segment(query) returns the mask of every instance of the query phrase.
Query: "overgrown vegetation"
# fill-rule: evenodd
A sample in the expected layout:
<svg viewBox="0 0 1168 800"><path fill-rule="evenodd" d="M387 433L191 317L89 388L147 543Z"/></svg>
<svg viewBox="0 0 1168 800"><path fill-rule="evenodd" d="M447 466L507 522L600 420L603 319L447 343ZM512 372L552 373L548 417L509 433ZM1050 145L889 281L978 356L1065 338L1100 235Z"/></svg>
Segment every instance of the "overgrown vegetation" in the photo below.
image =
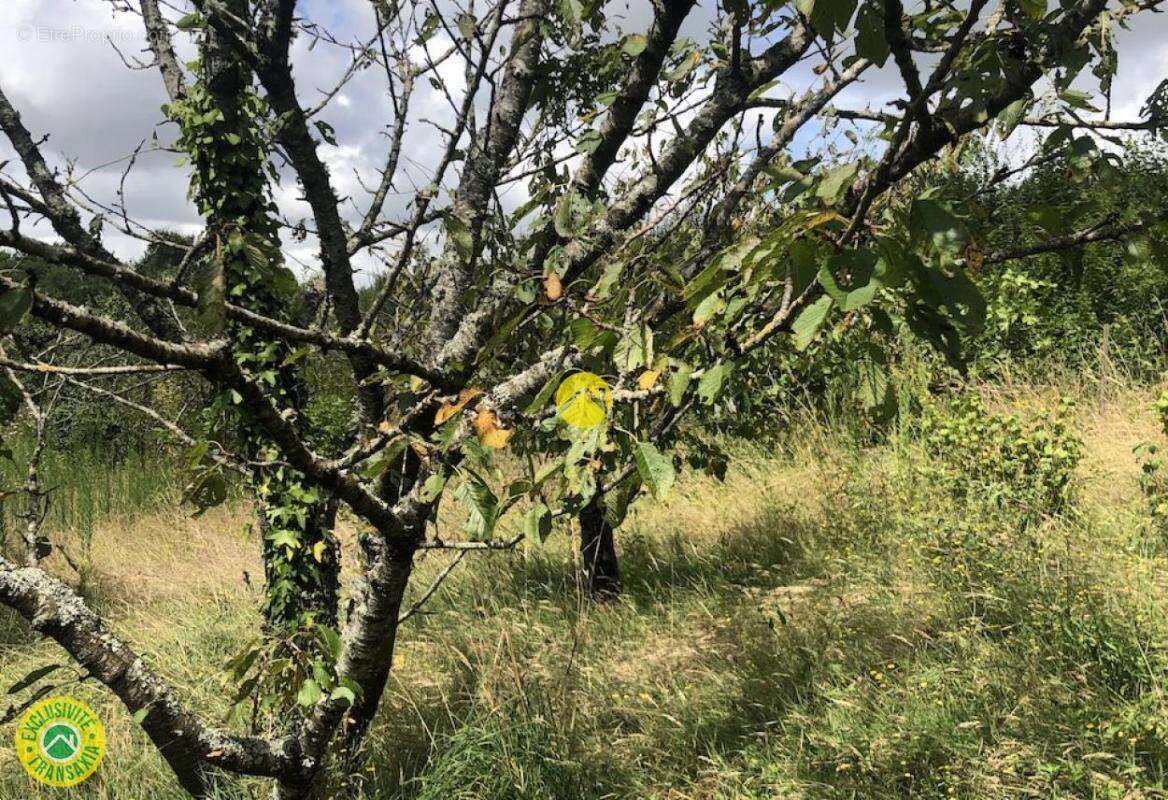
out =
<svg viewBox="0 0 1168 800"><path fill-rule="evenodd" d="M17 158L0 164L0 415L3 491L0 592L9 720L50 691L77 692L103 709L115 751L132 755L75 793L132 798L515 798L1156 796L1165 790L1164 635L1168 406L1167 80L1131 121L1100 115L1118 65L1113 34L1162 0L1078 0L906 8L897 0L653 3L645 31L626 31L620 2L374 3L351 47L294 0L140 0L113 13L138 13L168 98L154 148L176 150L202 230L189 237L131 220L122 190L104 207L0 93L0 126ZM333 101L372 75L389 104L383 165L350 198L330 170ZM349 65L317 103L297 92L303 59L320 45ZM897 97L877 111L847 107L851 86L892 77ZM101 238L105 225L145 244L139 260L120 259ZM293 273L290 243L312 241L321 276ZM433 164L411 152L416 131L432 132ZM291 219L285 183L301 194L311 218ZM699 10L713 20L703 35L682 34ZM28 788L4 768L0 796ZM55 663L38 633L66 650ZM1038 132L1013 153L1016 129Z"/></svg>
<svg viewBox="0 0 1168 800"><path fill-rule="evenodd" d="M929 445L909 429L878 446L861 448L836 428L805 419L782 437L777 452L728 443L735 459L725 482L687 474L668 504L637 510L621 540L624 599L598 606L587 603L572 569L576 556L565 530L513 554L470 559L403 635L400 671L371 737L370 769L354 776L354 798L598 798L613 796L755 798L800 794L813 797L1127 797L1166 791L1168 712L1160 693L1167 675L1168 597L1163 585L1165 553L1130 522L1146 515L1132 445L1157 433L1148 389L1121 387L1102 408L1085 402L1062 417L1069 435L1082 438L1082 460L1073 473L1071 509L1026 527L989 492L954 493L944 483L920 478L937 463ZM132 640L143 643L167 674L189 681L191 702L213 717L228 714L230 677L221 667L250 637L247 620L263 600L239 575L259 568L244 509L214 510L197 520L172 512L98 526L96 566L106 578L97 601ZM98 705L111 728L111 756L94 784L109 797L179 797L146 744L100 689L83 683L66 687ZM995 413L1029 419L1085 385L975 387ZM51 647L23 638L0 673L5 684L56 658ZM0 795L41 799L62 793L31 788L6 751L0 758ZM147 588L116 578L119 547L138 548ZM420 587L446 567L451 557L435 553L420 564ZM957 424L944 404L934 413ZM1011 474L1028 487L1032 472Z"/></svg>

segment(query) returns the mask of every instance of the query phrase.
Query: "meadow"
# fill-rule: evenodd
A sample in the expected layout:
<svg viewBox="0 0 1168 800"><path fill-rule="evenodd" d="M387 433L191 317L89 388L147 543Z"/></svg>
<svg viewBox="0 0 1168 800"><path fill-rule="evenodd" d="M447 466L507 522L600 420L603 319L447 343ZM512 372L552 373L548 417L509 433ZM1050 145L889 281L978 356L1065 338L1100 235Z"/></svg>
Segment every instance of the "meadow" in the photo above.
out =
<svg viewBox="0 0 1168 800"><path fill-rule="evenodd" d="M978 419L997 421L1017 436L1063 431L1042 447L1067 448L1068 480L1055 501L1035 499L1057 482L1005 470L978 442L952 436L972 418L942 404L902 421L874 444L822 415L797 418L767 445L726 439L734 458L725 482L686 472L666 503L641 502L618 534L625 593L616 601L593 603L578 584L578 554L566 527L507 553L469 554L428 605L405 625L386 697L370 740L368 766L331 787L334 797L428 800L600 798L702 799L791 798L1149 798L1165 796L1168 764L1168 539L1154 527L1141 486L1141 444L1163 438L1153 407L1159 387L1119 378L1102 385L1087 374L1063 374L1038 382L1006 378L969 387L980 400ZM79 563L82 590L112 625L178 686L195 709L224 721L234 688L223 664L250 641L262 596L262 566L248 506L238 500L194 518L162 471L134 463L99 471L57 507L65 546ZM72 791L36 787L25 777L9 748L0 748L0 799L179 798L182 794L145 736L111 694L66 666L45 680L93 704L105 721L111 745L95 779ZM68 661L53 644L36 640L10 612L0 609L0 682L5 689L35 668ZM425 590L452 556L435 552L421 559L412 597ZM263 797L260 783L223 788L223 798ZM353 522L342 520L342 538L354 536Z"/></svg>

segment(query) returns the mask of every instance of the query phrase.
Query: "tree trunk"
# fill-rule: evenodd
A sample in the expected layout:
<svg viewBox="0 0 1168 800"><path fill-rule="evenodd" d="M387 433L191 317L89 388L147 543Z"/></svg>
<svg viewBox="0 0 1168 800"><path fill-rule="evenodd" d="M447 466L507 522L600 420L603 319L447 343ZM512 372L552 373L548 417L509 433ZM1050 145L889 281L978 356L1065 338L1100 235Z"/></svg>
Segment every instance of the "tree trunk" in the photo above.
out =
<svg viewBox="0 0 1168 800"><path fill-rule="evenodd" d="M621 587L618 558L615 547L614 528L605 517L602 494L597 494L579 514L581 555L583 559L583 582L589 595L596 599L602 600L616 598L621 592Z"/></svg>
<svg viewBox="0 0 1168 800"><path fill-rule="evenodd" d="M305 723L300 738L302 759L316 766L305 779L279 781L274 794L275 800L315 800L322 789L318 780L323 770L325 755L338 723L341 727L340 753L346 767L359 760L359 752L369 726L375 715L391 669L398 628L397 621L412 569L412 552L391 549L382 538L371 535L362 538L361 545L366 562L350 599L343 650L337 664L337 673L360 688L356 701L349 708L335 702L319 706Z"/></svg>

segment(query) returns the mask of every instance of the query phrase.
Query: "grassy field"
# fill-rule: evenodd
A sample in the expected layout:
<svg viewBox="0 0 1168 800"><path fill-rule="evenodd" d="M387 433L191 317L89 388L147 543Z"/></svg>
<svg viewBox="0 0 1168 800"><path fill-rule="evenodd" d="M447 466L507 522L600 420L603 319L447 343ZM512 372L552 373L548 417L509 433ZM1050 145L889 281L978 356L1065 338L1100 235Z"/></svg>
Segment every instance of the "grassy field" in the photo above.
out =
<svg viewBox="0 0 1168 800"><path fill-rule="evenodd" d="M1117 390L1105 397L1064 385L1081 398L1071 424L1085 444L1069 510L1022 527L1016 509L982 493L958 499L937 478L917 437L906 434L862 450L814 425L797 428L769 453L736 446L739 456L725 484L689 475L665 505L644 504L620 535L626 593L618 603L585 604L575 580L573 549L565 533L511 554L467 558L426 611L408 624L372 744L371 766L341 796L429 800L595 798L1153 798L1168 795L1168 657L1168 543L1149 529L1132 446L1158 436L1147 391ZM127 522L101 521L93 530L87 592L109 619L207 715L225 718L230 690L221 664L250 638L259 600L257 549L244 507L216 509L199 519L167 504ZM9 746L0 747L0 799L94 798L164 800L181 795L129 715L96 685L62 687L96 705L106 722L111 746L100 774L78 791L37 790L24 776ZM0 681L5 687L35 667L63 660L52 645L36 642L0 611ZM997 386L985 403L1024 415L1055 405L1057 391ZM432 554L420 564L414 592L422 592L449 556ZM261 797L258 783L224 790L224 797Z"/></svg>

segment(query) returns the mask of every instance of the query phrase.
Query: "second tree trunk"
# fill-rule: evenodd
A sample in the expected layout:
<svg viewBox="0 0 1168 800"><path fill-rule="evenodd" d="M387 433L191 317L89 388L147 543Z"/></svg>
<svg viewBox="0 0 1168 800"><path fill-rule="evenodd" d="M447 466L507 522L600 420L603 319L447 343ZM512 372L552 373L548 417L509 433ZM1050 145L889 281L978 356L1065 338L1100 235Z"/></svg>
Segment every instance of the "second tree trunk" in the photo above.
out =
<svg viewBox="0 0 1168 800"><path fill-rule="evenodd" d="M603 495L597 494L579 514L579 519L581 534L580 543L583 566L583 582L588 593L598 599L608 599L618 596L621 591L619 567L615 544L613 527L605 517Z"/></svg>

